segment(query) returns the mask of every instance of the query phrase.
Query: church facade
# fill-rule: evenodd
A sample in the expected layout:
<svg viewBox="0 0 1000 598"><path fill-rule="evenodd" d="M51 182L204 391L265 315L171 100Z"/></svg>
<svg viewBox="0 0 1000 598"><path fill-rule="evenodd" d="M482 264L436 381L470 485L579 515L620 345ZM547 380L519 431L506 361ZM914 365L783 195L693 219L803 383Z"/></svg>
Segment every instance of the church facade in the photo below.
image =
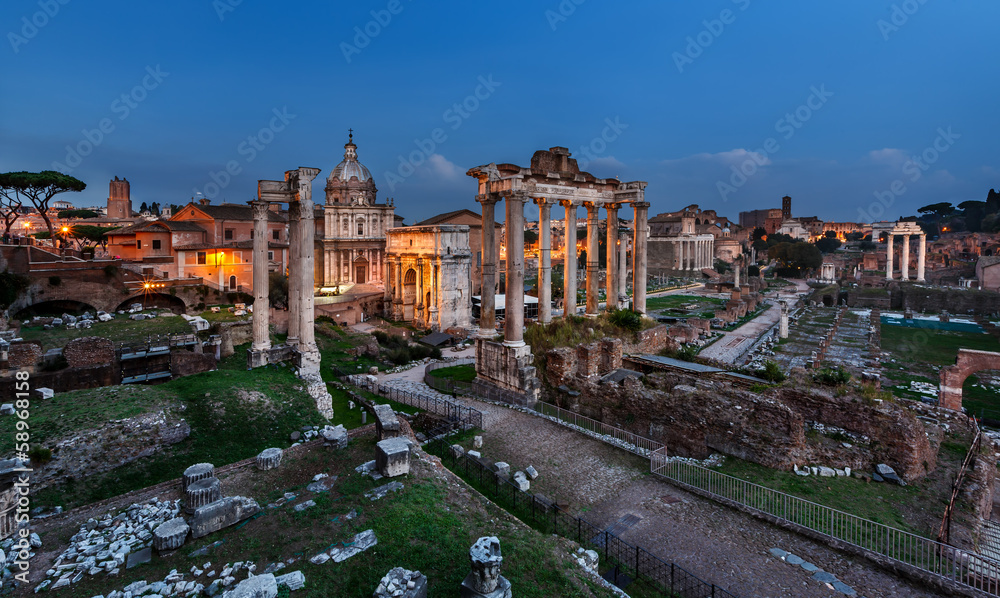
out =
<svg viewBox="0 0 1000 598"><path fill-rule="evenodd" d="M344 158L330 173L325 186L325 204L317 210L317 228L322 227L316 234L316 281L322 281L321 288L345 287L355 284L384 286L386 278L385 266L386 234L395 224L393 201L378 204L376 185L368 169L358 161L357 147L351 134L345 148Z"/></svg>

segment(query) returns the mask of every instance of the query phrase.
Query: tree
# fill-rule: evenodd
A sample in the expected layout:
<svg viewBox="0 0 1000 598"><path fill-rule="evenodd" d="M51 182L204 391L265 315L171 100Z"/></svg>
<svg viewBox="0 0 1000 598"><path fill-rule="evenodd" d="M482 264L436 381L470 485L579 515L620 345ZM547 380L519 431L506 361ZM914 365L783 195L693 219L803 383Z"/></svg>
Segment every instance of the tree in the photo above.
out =
<svg viewBox="0 0 1000 598"><path fill-rule="evenodd" d="M822 253L814 244L799 242L791 243L785 242L774 246L768 250L768 256L779 261L784 267L799 270L808 270L820 267L822 263Z"/></svg>
<svg viewBox="0 0 1000 598"><path fill-rule="evenodd" d="M2 217L4 222L4 235L8 235L11 228L21 214L22 203L20 197L12 191L4 187L0 187L0 217Z"/></svg>
<svg viewBox="0 0 1000 598"><path fill-rule="evenodd" d="M761 227L757 227L753 229L751 238L755 241L763 238L767 236L766 230Z"/></svg>
<svg viewBox="0 0 1000 598"><path fill-rule="evenodd" d="M831 231L826 231L824 236L827 238L836 239L838 234L834 231L830 230Z"/></svg>
<svg viewBox="0 0 1000 598"><path fill-rule="evenodd" d="M140 213L144 213L149 211L149 207L145 201L143 201L140 206L140 210L139 208Z"/></svg>
<svg viewBox="0 0 1000 598"><path fill-rule="evenodd" d="M96 218L100 215L93 210L83 209L74 209L72 210L65 210L59 211L57 215L61 219L76 218L85 219Z"/></svg>
<svg viewBox="0 0 1000 598"><path fill-rule="evenodd" d="M117 227L103 227L92 225L78 225L71 227L71 233L74 238L82 242L85 241L95 245L99 245L102 249L106 249L108 239L105 234Z"/></svg>
<svg viewBox="0 0 1000 598"><path fill-rule="evenodd" d="M831 253L837 250L841 246L841 242L835 238L825 237L815 242L815 246L823 253Z"/></svg>
<svg viewBox="0 0 1000 598"><path fill-rule="evenodd" d="M158 216L160 215L160 205L158 202L154 202L150 204L150 210L153 215Z"/></svg>
<svg viewBox="0 0 1000 598"><path fill-rule="evenodd" d="M55 236L53 226L48 213L49 203L54 196L61 193L70 191L79 192L86 188L86 184L74 177L54 171L42 171L37 173L23 172L12 172L0 174L0 189L3 195L12 193L19 198L27 198L35 208L47 226L50 238Z"/></svg>
<svg viewBox="0 0 1000 598"><path fill-rule="evenodd" d="M954 208L950 202L940 202L938 203L932 204L919 208L918 212L930 218L939 219L954 212Z"/></svg>

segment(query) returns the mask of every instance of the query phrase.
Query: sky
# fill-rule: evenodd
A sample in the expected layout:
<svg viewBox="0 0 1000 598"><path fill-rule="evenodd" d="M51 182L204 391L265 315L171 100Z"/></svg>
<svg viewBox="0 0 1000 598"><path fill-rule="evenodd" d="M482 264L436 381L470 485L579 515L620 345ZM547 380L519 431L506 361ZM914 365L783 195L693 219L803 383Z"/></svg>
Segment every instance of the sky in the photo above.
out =
<svg viewBox="0 0 1000 598"><path fill-rule="evenodd" d="M110 178L129 179L134 203L182 204L205 195L215 203L250 201L259 179L282 179L284 171L307 165L322 169L313 196L322 198L322 181L342 158L349 129L353 129L360 161L373 173L380 202L391 197L407 225L461 207L476 210L476 183L465 171L494 161L528 165L535 150L567 146L583 168L599 177L646 181L651 215L695 204L736 220L740 210L780 207L784 194L793 197L793 214L830 220L871 222L915 214L918 207L942 201L984 200L989 189L1000 187L1000 162L996 24L1000 19L1000 4L983 0L843 0L835 4L786 0L705 0L700 2L564 0L423 3L411 0L265 2L261 0L179 0L157 3L113 0L4 0L0 7L4 35L0 87L0 171L60 170L88 183L85 192L60 196L78 206L105 205Z"/></svg>

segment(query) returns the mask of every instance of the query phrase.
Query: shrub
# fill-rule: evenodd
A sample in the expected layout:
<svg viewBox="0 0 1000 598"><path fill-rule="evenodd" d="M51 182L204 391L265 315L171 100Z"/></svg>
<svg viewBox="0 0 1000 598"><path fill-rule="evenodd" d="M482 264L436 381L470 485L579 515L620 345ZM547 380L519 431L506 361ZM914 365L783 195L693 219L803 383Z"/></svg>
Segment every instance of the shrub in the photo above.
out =
<svg viewBox="0 0 1000 598"><path fill-rule="evenodd" d="M52 456L52 453L51 449L45 448L38 445L34 445L29 449L28 456L32 462L44 465L50 461Z"/></svg>
<svg viewBox="0 0 1000 598"><path fill-rule="evenodd" d="M17 300L21 293L27 289L30 285L30 280L28 277L4 270L0 275L0 310L6 309Z"/></svg>
<svg viewBox="0 0 1000 598"><path fill-rule="evenodd" d="M838 367L836 368L824 368L812 376L813 380L818 383L827 386L840 386L848 383L851 377L849 373Z"/></svg>
<svg viewBox="0 0 1000 598"><path fill-rule="evenodd" d="M57 276L50 276L48 279L49 284L52 286L59 286L61 283L61 277Z"/></svg>
<svg viewBox="0 0 1000 598"><path fill-rule="evenodd" d="M611 323L619 327L634 333L639 332L642 326L642 317L640 313L629 309L615 309L609 312L608 318Z"/></svg>
<svg viewBox="0 0 1000 598"><path fill-rule="evenodd" d="M784 381L786 377L784 373L776 362L768 360L766 361L762 370L759 370L758 375L769 382L776 383Z"/></svg>

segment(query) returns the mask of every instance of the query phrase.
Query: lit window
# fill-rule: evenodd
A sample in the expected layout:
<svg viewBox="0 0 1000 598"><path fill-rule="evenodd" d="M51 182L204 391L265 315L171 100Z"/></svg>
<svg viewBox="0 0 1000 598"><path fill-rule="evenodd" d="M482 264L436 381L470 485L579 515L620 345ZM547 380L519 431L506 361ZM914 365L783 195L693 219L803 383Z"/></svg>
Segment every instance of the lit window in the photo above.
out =
<svg viewBox="0 0 1000 598"><path fill-rule="evenodd" d="M207 263L207 256L206 252L197 252L197 264L202 265L208 264Z"/></svg>

